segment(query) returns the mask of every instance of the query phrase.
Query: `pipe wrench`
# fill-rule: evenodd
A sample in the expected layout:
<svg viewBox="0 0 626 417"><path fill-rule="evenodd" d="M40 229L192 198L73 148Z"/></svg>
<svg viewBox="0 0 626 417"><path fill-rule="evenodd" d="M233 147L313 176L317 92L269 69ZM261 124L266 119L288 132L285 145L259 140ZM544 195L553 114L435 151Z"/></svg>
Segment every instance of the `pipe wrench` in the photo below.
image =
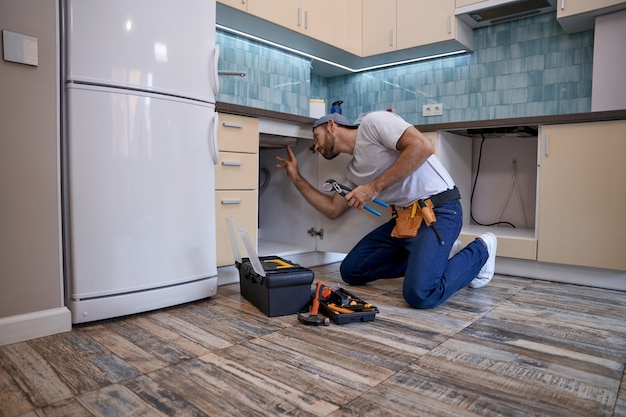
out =
<svg viewBox="0 0 626 417"><path fill-rule="evenodd" d="M344 196L353 190L352 189L343 185L339 183L333 179L328 179L323 185L323 189L326 191L336 191L339 195ZM382 216L382 214L369 206L365 205L363 208L368 211L377 216ZM388 208L389 206L387 203L378 199L375 199L372 201L384 207Z"/></svg>

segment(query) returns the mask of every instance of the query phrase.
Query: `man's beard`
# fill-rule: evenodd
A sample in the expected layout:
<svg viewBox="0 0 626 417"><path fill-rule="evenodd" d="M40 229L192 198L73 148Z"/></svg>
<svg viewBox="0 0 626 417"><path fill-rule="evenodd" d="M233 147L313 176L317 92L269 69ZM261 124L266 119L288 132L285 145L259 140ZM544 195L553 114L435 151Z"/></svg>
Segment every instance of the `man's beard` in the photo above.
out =
<svg viewBox="0 0 626 417"><path fill-rule="evenodd" d="M324 142L324 146L320 151L320 153L325 159L330 160L334 159L339 153L334 151L334 137L329 133L327 133L326 138Z"/></svg>

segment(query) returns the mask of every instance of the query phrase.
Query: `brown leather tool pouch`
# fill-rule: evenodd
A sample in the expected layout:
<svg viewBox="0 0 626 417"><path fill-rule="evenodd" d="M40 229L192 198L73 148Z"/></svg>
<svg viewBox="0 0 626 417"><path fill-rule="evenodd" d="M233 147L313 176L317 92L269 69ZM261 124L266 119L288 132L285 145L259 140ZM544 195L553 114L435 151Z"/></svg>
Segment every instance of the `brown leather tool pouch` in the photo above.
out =
<svg viewBox="0 0 626 417"><path fill-rule="evenodd" d="M423 208L418 202L414 203L410 206L403 209L398 209L392 206L392 216L395 217L396 224L391 234L392 237L401 238L411 238L416 236L423 220L426 218L426 222L428 226L437 221L436 220L433 210L433 202L429 199L424 201L420 200L424 206Z"/></svg>
<svg viewBox="0 0 626 417"><path fill-rule="evenodd" d="M402 209L397 209L392 206L392 214L396 221L396 224L392 231L391 236L398 238L411 238L416 236L419 228L421 225L423 218L421 211L416 202L412 205Z"/></svg>

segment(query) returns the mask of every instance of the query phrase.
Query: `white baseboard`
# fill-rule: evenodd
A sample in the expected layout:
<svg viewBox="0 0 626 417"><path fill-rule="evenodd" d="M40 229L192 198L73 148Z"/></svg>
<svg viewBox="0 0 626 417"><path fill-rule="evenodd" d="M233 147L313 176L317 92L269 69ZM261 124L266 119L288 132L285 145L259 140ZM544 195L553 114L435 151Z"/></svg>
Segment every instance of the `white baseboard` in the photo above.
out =
<svg viewBox="0 0 626 417"><path fill-rule="evenodd" d="M70 331L72 327L70 310L65 307L51 309L1 318L0 319L0 346L6 345L60 333Z"/></svg>
<svg viewBox="0 0 626 417"><path fill-rule="evenodd" d="M547 263L502 257L497 257L495 269L496 273L501 274L544 280L609 289L626 291L626 272L620 271Z"/></svg>
<svg viewBox="0 0 626 417"><path fill-rule="evenodd" d="M218 286L226 285L240 282L239 281L239 272L237 268L233 265L230 266L218 267L217 272L218 270Z"/></svg>

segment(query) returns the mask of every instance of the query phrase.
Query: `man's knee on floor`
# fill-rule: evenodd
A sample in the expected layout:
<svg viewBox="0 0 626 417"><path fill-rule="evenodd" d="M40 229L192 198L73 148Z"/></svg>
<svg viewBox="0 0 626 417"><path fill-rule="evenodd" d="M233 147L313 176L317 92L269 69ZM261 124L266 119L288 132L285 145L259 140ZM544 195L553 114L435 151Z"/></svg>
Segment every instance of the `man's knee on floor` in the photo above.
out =
<svg viewBox="0 0 626 417"><path fill-rule="evenodd" d="M405 290L403 294L405 301L415 308L420 309L430 309L438 306L443 302L440 298L435 296L431 294L419 294L421 293L407 291Z"/></svg>
<svg viewBox="0 0 626 417"><path fill-rule="evenodd" d="M352 285L363 285L362 279L360 276L354 273L352 268L346 262L342 262L339 268L342 280L346 283Z"/></svg>

